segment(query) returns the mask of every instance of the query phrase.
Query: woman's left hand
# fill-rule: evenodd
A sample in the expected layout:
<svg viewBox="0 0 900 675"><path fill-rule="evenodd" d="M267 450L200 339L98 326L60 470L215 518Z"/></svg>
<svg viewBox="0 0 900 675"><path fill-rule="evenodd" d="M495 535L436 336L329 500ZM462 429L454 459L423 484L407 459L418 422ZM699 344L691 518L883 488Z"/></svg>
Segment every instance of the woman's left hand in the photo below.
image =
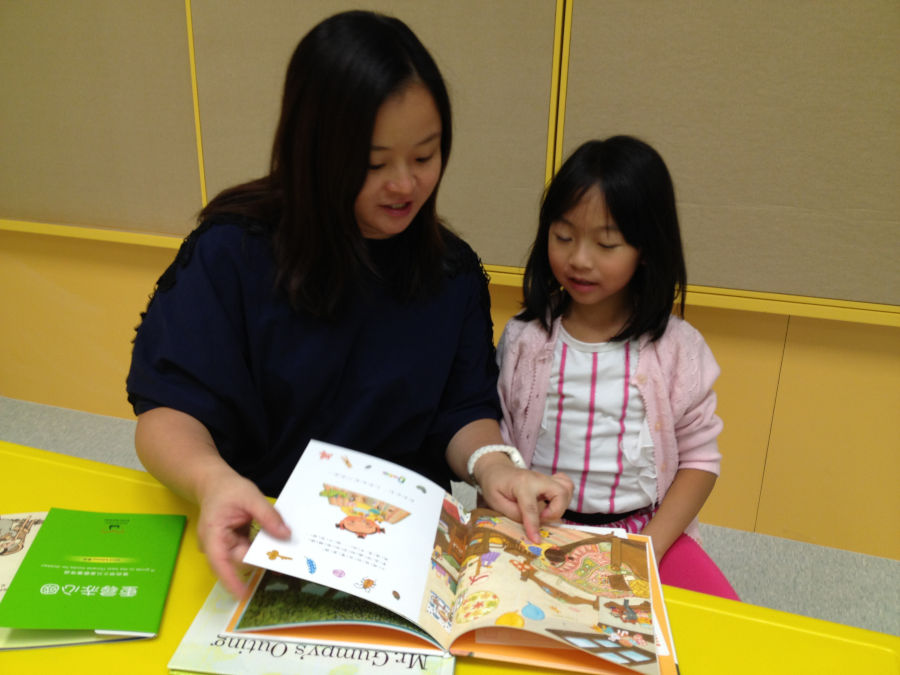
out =
<svg viewBox="0 0 900 675"><path fill-rule="evenodd" d="M522 523L528 538L535 543L540 543L539 527L541 522L559 519L570 502L574 488L571 478L563 474L548 475L517 467L504 452L494 452L483 455L474 465L474 477L488 506L508 517ZM493 419L480 419L466 425L455 434L448 445L447 460L456 475L468 479L468 458L479 448L489 445L504 444L498 422Z"/></svg>

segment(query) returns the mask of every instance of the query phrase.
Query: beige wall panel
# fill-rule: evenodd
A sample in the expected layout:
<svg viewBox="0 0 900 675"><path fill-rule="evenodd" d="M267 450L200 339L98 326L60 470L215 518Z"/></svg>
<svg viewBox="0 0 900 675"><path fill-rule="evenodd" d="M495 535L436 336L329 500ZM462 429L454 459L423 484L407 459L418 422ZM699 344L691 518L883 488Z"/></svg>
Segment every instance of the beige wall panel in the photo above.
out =
<svg viewBox="0 0 900 675"><path fill-rule="evenodd" d="M900 305L900 184L900 59L896 50L900 33L900 4L895 0L722 2L715 0L636 2L574 0L564 142L566 155L585 139L627 132L644 138L659 149L674 175L692 284Z"/></svg>
<svg viewBox="0 0 900 675"><path fill-rule="evenodd" d="M134 331L158 276L175 255L172 250L0 231L0 326L0 395L8 397L117 417L133 417L125 395L125 379L129 368Z"/></svg>
<svg viewBox="0 0 900 675"><path fill-rule="evenodd" d="M147 3L112 0L50 1L6 0L0 4L0 41L3 51L0 70L0 218L163 232L183 231L190 214L200 206L200 196L184 3L177 0Z"/></svg>
<svg viewBox="0 0 900 675"><path fill-rule="evenodd" d="M873 555L900 559L900 491L897 486L900 464L900 329L800 318L791 318L756 531L827 546L848 548Z"/></svg>
<svg viewBox="0 0 900 675"><path fill-rule="evenodd" d="M723 456L720 478L700 515L701 522L749 531L755 528L759 498L765 468L770 426L778 389L778 380L788 319L784 316L700 307L687 307L685 318L703 334L723 372L715 386L718 402L718 413L725 424L718 443Z"/></svg>
<svg viewBox="0 0 900 675"><path fill-rule="evenodd" d="M298 40L318 21L339 10L362 7L394 14L410 25L435 58L446 79L454 111L454 147L440 195L439 210L453 228L460 232L488 263L523 265L525 249L522 242L531 238L544 179L553 53L555 3L544 0L505 0L486 3L475 0L452 2L405 0L374 2L317 1L225 2L193 0L193 11L201 117L208 190L210 197L229 185L259 176L266 171L278 113L285 69Z"/></svg>

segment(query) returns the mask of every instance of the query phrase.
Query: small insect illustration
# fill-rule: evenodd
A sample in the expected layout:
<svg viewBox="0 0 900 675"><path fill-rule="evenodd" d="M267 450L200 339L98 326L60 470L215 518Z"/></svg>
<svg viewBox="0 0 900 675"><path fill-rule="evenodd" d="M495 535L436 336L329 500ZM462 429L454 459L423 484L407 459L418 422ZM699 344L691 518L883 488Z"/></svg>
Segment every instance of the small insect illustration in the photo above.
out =
<svg viewBox="0 0 900 675"><path fill-rule="evenodd" d="M344 570L340 569L334 569L333 572L334 576L339 577L337 578L341 578L346 575L345 574Z"/></svg>
<svg viewBox="0 0 900 675"><path fill-rule="evenodd" d="M320 452L320 459L325 460L331 459L332 455L332 454L324 450Z"/></svg>
<svg viewBox="0 0 900 675"><path fill-rule="evenodd" d="M266 556L271 560L281 559L284 560L292 560L291 557L281 555L277 550L272 550L268 552L267 551Z"/></svg>
<svg viewBox="0 0 900 675"><path fill-rule="evenodd" d="M365 577L359 582L355 586L359 588L368 592L375 587L376 583L373 579Z"/></svg>
<svg viewBox="0 0 900 675"><path fill-rule="evenodd" d="M342 456L341 458L343 462L348 468L352 468L352 464L347 456Z"/></svg>
<svg viewBox="0 0 900 675"><path fill-rule="evenodd" d="M310 574L314 574L316 571L317 567L315 563L312 559L307 557L306 559L306 563Z"/></svg>
<svg viewBox="0 0 900 675"><path fill-rule="evenodd" d="M392 592L393 597L398 600L400 599L400 595L398 591L394 590Z"/></svg>
<svg viewBox="0 0 900 675"><path fill-rule="evenodd" d="M428 493L427 492L425 487L421 485L416 485L417 489L421 491L424 494Z"/></svg>

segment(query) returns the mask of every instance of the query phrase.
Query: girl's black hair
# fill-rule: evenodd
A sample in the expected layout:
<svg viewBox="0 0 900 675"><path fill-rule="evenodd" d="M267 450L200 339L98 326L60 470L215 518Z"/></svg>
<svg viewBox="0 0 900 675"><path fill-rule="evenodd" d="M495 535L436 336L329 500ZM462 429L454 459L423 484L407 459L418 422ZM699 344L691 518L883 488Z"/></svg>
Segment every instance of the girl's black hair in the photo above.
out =
<svg viewBox="0 0 900 675"><path fill-rule="evenodd" d="M441 119L441 151L442 175L450 154L452 134L450 102L441 73L427 49L401 20L373 12L351 11L334 15L318 24L300 41L289 63L285 81L280 118L274 140L269 175L222 191L199 213L200 222L223 216L247 218L271 227L278 285L285 290L293 306L321 317L332 318L357 285L364 270L373 268L354 213L354 204L366 178L376 113L387 98L418 82L431 93ZM394 280L395 290L407 299L431 292L441 281L445 231L436 213L437 186L406 231L412 255L400 278Z"/></svg>
<svg viewBox="0 0 900 675"><path fill-rule="evenodd" d="M553 319L565 314L570 299L552 273L548 256L549 227L575 206L591 187L599 186L610 214L628 243L639 250L640 260L628 287L631 312L626 325L612 340L624 340L646 334L656 341L664 332L677 297L679 315L684 315L686 272L672 180L664 161L657 151L641 140L628 136L616 136L603 140L585 142L566 160L545 191L540 211L538 231L525 269L523 310L516 317L522 320L538 319L549 333Z"/></svg>

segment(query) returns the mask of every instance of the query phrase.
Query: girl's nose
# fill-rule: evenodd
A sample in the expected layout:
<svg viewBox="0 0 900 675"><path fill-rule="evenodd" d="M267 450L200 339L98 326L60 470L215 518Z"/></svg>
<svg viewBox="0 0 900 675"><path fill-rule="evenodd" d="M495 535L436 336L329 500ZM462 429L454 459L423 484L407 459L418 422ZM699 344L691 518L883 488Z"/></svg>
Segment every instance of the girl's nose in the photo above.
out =
<svg viewBox="0 0 900 675"><path fill-rule="evenodd" d="M574 246L569 259L569 263L573 268L580 269L584 269L590 266L591 263L590 256L585 245L580 242Z"/></svg>

